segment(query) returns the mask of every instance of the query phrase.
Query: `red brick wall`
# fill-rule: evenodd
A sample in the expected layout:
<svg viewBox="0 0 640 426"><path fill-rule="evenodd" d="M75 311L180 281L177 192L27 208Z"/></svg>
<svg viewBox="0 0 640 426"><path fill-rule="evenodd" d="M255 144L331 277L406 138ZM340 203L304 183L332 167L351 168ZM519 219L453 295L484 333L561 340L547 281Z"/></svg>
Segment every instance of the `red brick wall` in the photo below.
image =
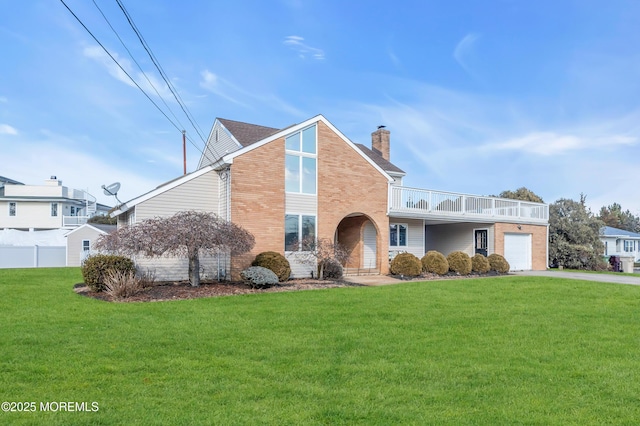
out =
<svg viewBox="0 0 640 426"><path fill-rule="evenodd" d="M387 179L327 126L323 122L318 122L318 234L320 238L328 238L333 240L335 232L341 220L348 215L355 213L362 213L370 218L377 230L378 265L381 265L381 273L388 273L388 245L389 221L386 213L388 190Z"/></svg>
<svg viewBox="0 0 640 426"><path fill-rule="evenodd" d="M235 158L231 168L231 221L243 227L253 234L256 240L255 246L251 252L242 256L235 256L232 261L231 269L232 279L238 279L240 271L248 267L258 253L268 251L284 252L285 183L285 157L284 138L270 142Z"/></svg>

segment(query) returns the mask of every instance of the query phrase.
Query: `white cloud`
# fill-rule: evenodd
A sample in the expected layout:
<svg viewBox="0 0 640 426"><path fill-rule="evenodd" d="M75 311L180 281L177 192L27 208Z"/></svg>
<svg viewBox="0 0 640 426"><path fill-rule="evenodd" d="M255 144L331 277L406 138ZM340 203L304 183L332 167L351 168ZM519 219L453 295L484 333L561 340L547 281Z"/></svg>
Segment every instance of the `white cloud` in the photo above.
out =
<svg viewBox="0 0 640 426"><path fill-rule="evenodd" d="M596 137L590 137L578 136L574 134L564 134L553 132L533 132L528 134L510 139L504 142L487 144L483 148L489 150L517 150L540 155L557 155L566 153L570 151L611 147L616 146L630 146L634 145L638 142L638 138L630 136L613 134Z"/></svg>
<svg viewBox="0 0 640 426"><path fill-rule="evenodd" d="M1 124L0 122L0 134L13 135L17 135L18 133L17 129L7 124Z"/></svg>
<svg viewBox="0 0 640 426"><path fill-rule="evenodd" d="M304 43L304 38L299 36L292 35L285 37L283 43L291 48L298 53L298 56L303 59L310 57L317 60L325 60L325 54L323 50L318 48L312 47Z"/></svg>

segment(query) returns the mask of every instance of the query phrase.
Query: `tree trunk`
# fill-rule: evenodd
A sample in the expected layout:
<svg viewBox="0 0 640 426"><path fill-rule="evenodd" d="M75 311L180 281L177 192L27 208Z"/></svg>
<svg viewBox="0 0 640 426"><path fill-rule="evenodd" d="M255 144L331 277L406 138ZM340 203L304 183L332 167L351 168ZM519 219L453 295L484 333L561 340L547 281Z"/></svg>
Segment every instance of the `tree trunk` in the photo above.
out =
<svg viewBox="0 0 640 426"><path fill-rule="evenodd" d="M200 286L200 277L199 258L197 253L189 255L189 279L191 286L196 287Z"/></svg>

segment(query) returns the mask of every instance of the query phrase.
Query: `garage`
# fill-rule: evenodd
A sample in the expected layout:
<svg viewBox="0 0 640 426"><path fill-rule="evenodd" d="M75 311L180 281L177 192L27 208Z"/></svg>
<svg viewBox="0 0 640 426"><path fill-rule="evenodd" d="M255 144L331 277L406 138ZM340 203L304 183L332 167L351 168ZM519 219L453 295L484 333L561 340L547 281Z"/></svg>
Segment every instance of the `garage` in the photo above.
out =
<svg viewBox="0 0 640 426"><path fill-rule="evenodd" d="M531 234L513 233L504 233L504 256L509 263L511 270L532 270L532 241Z"/></svg>

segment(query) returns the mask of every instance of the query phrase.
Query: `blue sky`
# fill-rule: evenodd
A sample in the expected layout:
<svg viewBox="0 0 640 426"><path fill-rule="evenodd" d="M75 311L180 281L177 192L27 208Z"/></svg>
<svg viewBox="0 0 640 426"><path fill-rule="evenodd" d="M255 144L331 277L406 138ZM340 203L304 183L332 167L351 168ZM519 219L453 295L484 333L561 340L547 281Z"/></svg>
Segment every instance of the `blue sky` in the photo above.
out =
<svg viewBox="0 0 640 426"><path fill-rule="evenodd" d="M487 195L526 186L550 203L560 198L578 199L583 192L593 211L615 202L640 215L640 2L633 0L593 1L444 0L440 1L217 1L121 0L206 138L216 117L281 128L321 113L354 142L370 145L370 133L383 123L391 133L391 160L407 172L406 186ZM110 206L115 200L102 195L101 185L121 181L120 199L130 199L182 174L182 135L124 75L59 0L0 1L0 159L0 175L35 185L54 174L68 187L86 189ZM178 126L188 131L188 171L194 171L204 144L170 94L115 1L64 0L89 29ZM168 111L104 19L97 4L172 111Z"/></svg>

